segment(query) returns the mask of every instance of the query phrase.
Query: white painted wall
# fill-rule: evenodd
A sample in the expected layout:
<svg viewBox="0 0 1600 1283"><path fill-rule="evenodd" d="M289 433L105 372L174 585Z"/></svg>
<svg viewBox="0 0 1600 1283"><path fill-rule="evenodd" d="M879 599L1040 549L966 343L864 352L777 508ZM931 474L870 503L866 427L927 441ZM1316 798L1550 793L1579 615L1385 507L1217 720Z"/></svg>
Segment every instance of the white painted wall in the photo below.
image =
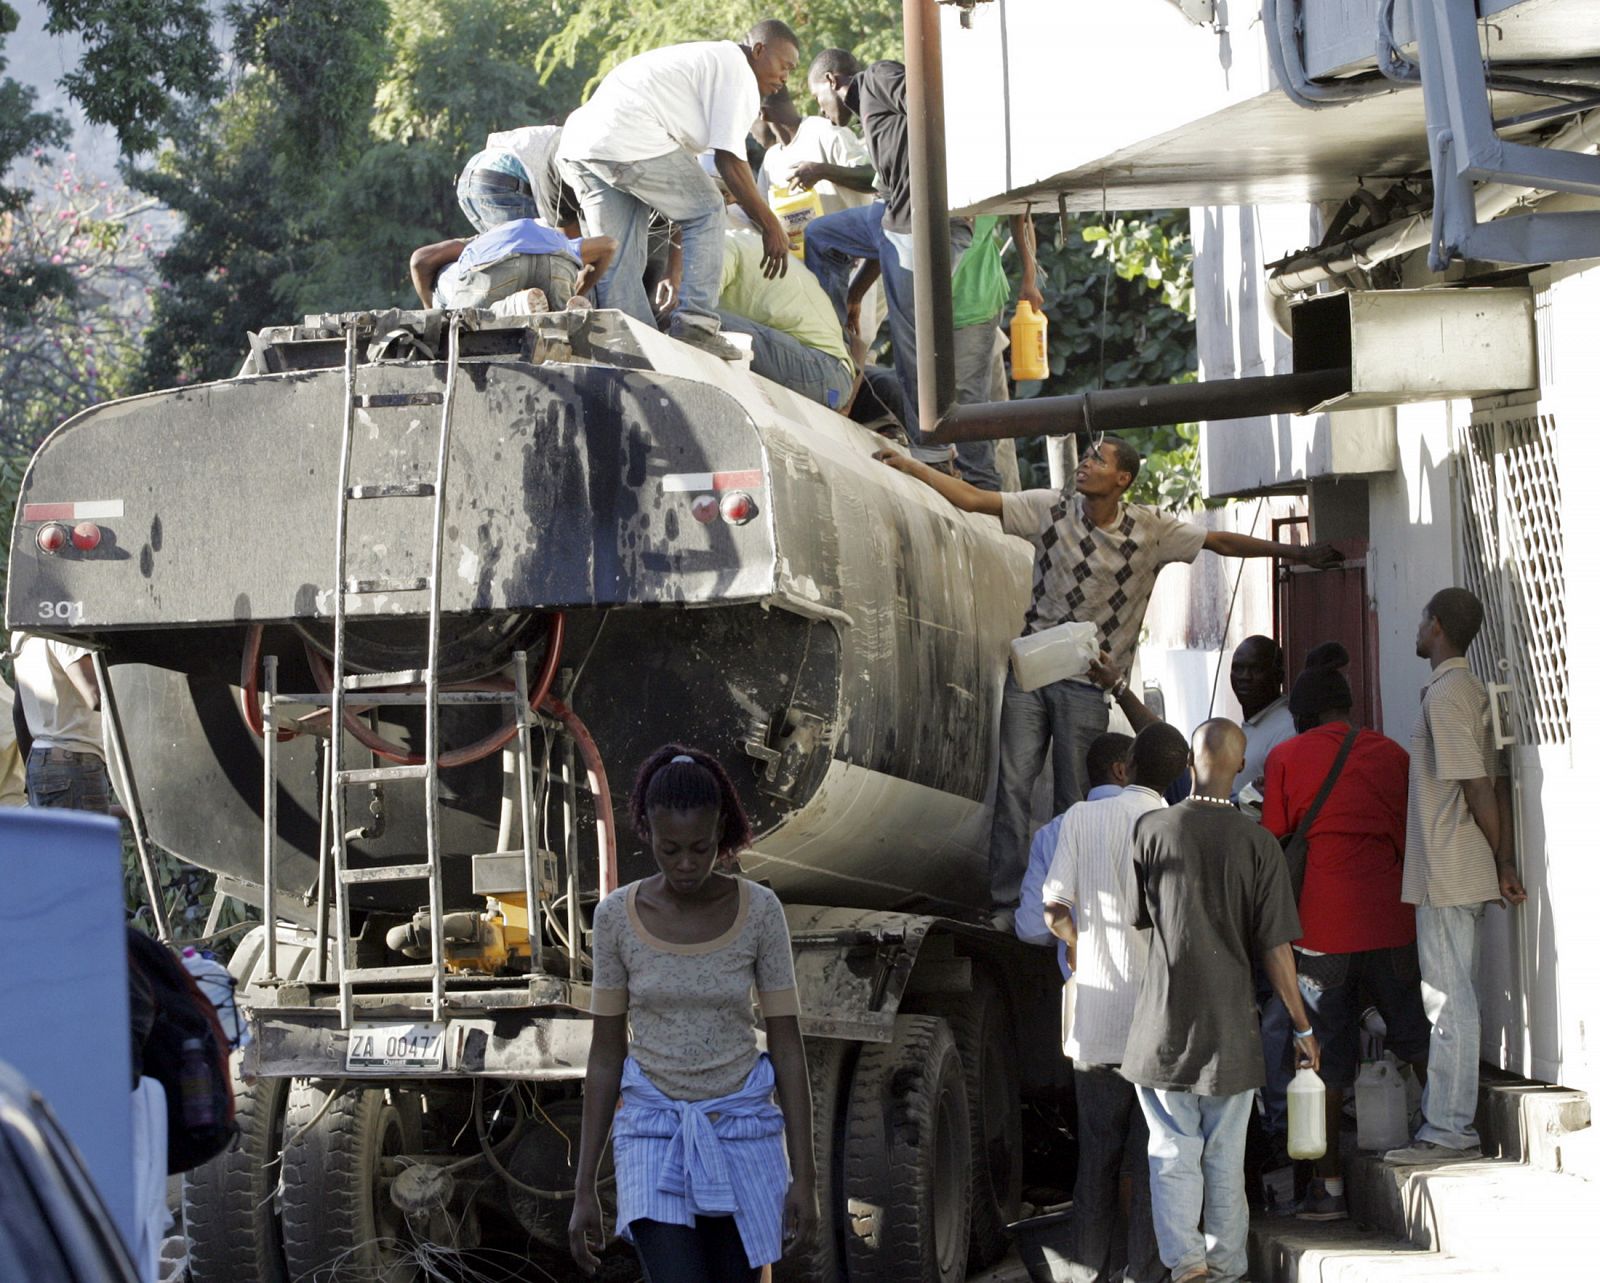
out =
<svg viewBox="0 0 1600 1283"><path fill-rule="evenodd" d="M1592 550L1600 545L1600 510L1589 483L1600 457L1600 368L1592 349L1600 326L1600 267L1537 282L1542 391L1536 410L1554 422L1562 492L1572 742L1520 745L1509 752L1518 804L1519 856L1530 902L1518 910L1490 909L1485 927L1480 982L1484 1057L1517 1073L1590 1091L1600 1091L1600 937L1589 908L1600 900L1600 853L1586 796L1600 774L1600 674L1579 661L1600 622L1600 573ZM1461 533L1452 460L1453 435L1472 415L1471 403L1454 402L1402 406L1393 415L1393 470L1368 476L1369 586L1377 621L1381 728L1408 745L1427 668L1413 651L1421 605L1440 587L1460 582ZM1276 334L1264 302L1264 263L1305 241L1311 208L1277 207L1196 211L1197 289L1203 378L1287 370L1287 345ZM1282 417L1207 426L1202 439L1207 491L1215 495L1280 484L1317 472L1318 430ZM1145 665L1189 682L1190 690L1172 703L1204 707L1211 673L1198 656L1153 656L1147 647Z"/></svg>

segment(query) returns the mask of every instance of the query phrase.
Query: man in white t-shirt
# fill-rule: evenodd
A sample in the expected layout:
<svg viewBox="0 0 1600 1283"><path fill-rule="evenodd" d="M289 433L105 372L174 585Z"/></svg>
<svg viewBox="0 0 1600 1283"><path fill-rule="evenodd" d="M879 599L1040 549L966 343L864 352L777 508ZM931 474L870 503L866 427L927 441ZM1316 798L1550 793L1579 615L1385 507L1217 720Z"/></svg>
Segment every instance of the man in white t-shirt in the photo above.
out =
<svg viewBox="0 0 1600 1283"><path fill-rule="evenodd" d="M746 139L764 98L781 87L798 62L798 39L784 23L771 18L753 26L743 45L728 41L689 43L654 50L623 62L606 76L589 101L568 117L556 152L563 173L578 199L584 235L612 237L618 246L612 270L598 288L600 306L617 308L648 324L656 322L643 282L652 209L674 222L681 236L683 267L670 333L727 359L737 359L740 351L720 335L717 309L725 227L724 200L696 157L710 150L724 183L761 232L764 245L763 271L771 278L787 271L788 235L761 197L746 158Z"/></svg>
<svg viewBox="0 0 1600 1283"><path fill-rule="evenodd" d="M1112 1238L1125 1154L1133 1181L1124 1278L1133 1283L1157 1283L1167 1277L1156 1244L1145 1153L1149 1135L1133 1084L1119 1073L1149 950L1148 936L1134 928L1138 898L1133 862L1133 832L1140 818L1166 806L1162 795L1187 768L1189 749L1182 732L1159 721L1141 731L1133 743L1126 788L1111 797L1075 804L1063 817L1051 866L1042 888L1045 924L1071 951L1078 992L1063 1050L1072 1060L1079 1121L1079 1159L1074 1195L1073 1259L1082 1278L1110 1279L1116 1248Z"/></svg>
<svg viewBox="0 0 1600 1283"><path fill-rule="evenodd" d="M68 643L20 632L12 635L17 691L33 741L27 763L28 800L31 806L75 809L109 813L111 797L103 750L99 688L89 650Z"/></svg>

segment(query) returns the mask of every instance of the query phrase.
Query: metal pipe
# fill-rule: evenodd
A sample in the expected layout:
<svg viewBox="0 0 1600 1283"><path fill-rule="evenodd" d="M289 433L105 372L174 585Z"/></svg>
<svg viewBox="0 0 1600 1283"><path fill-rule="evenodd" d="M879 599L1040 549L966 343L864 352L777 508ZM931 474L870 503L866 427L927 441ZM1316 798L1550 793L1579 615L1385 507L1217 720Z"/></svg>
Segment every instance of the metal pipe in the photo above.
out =
<svg viewBox="0 0 1600 1283"><path fill-rule="evenodd" d="M1433 216L1417 214L1391 225L1367 232L1336 245L1310 250L1283 261L1268 278L1268 288L1274 295L1287 296L1312 290L1351 271L1362 270L1428 246L1433 238ZM1475 221L1482 225L1543 194L1537 188L1486 184L1477 191L1475 199ZM1592 154L1595 149L1594 114L1573 122L1544 145L1550 150Z"/></svg>
<svg viewBox="0 0 1600 1283"><path fill-rule="evenodd" d="M277 982L276 917L276 880L275 876L277 800L276 762L277 748L275 702L278 690L278 657L269 653L264 660L265 678L261 695L262 704L264 775L262 812L263 842L262 919L265 928L262 983Z"/></svg>
<svg viewBox="0 0 1600 1283"><path fill-rule="evenodd" d="M115 775L116 788L126 811L158 939L163 944L171 944L172 933L158 868L150 848L142 807L128 754L119 710L103 651L95 650L92 654L92 663L100 693L106 741Z"/></svg>
<svg viewBox="0 0 1600 1283"><path fill-rule="evenodd" d="M936 0L903 0L907 79L906 89L911 176L919 399L924 443L939 444L1148 427L1213 418L1224 419L1302 412L1349 389L1349 370L1108 390L1075 395L954 406L953 317L949 247L941 41Z"/></svg>
<svg viewBox="0 0 1600 1283"><path fill-rule="evenodd" d="M925 439L930 436L927 425L934 425L933 444L957 438L938 437L944 415L955 400L953 300L951 286L951 246L948 228L948 192L945 156L944 88L942 65L942 44L936 0L903 0L906 62L906 97L913 227L914 322L916 335L919 417Z"/></svg>

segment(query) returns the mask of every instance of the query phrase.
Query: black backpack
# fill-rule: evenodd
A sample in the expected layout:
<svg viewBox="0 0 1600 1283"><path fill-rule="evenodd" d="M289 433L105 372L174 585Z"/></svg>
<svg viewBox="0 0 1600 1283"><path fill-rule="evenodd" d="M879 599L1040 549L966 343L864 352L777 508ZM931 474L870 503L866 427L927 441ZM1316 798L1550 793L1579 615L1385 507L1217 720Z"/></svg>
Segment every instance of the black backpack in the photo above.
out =
<svg viewBox="0 0 1600 1283"><path fill-rule="evenodd" d="M139 1023L138 1008L148 1004L144 1016L151 1024L141 1044L136 1030L134 1070L160 1082L166 1098L168 1122L167 1173L176 1174L196 1168L223 1151L237 1134L227 1040L213 1007L176 955L168 948L136 929L128 928L130 987L141 1000L135 1002L135 1018Z"/></svg>

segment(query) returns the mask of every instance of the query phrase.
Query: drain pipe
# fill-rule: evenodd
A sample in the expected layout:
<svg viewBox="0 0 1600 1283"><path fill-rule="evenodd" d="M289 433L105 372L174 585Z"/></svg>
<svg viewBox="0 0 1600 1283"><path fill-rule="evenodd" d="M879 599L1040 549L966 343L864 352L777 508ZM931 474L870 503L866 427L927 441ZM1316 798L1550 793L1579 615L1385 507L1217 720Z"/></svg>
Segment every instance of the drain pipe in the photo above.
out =
<svg viewBox="0 0 1600 1283"><path fill-rule="evenodd" d="M903 0L906 58L906 92L911 179L919 408L924 443L939 445L969 441L1046 436L1159 426L1183 422L1303 412L1350 389L1349 369L1109 390L1073 395L965 405L955 405L953 321L941 36L937 0Z"/></svg>

